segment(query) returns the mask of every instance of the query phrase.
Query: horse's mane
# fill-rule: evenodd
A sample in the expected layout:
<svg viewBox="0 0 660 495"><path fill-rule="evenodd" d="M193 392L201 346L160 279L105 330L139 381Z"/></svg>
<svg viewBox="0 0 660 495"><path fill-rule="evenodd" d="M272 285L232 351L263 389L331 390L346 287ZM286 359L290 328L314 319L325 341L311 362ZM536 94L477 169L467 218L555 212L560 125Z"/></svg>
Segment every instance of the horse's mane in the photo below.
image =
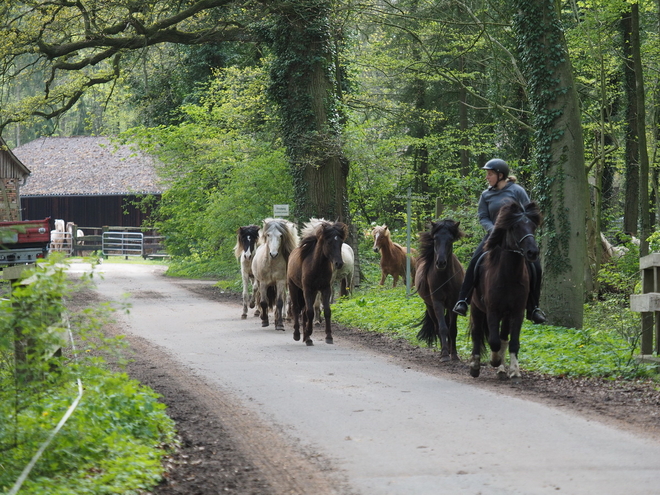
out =
<svg viewBox="0 0 660 495"><path fill-rule="evenodd" d="M513 201L501 207L499 212L493 229L487 241L484 249L487 251L492 251L503 246L507 233L515 223L525 217L538 227L541 224L542 218L539 208L536 202L531 202L524 208L516 202Z"/></svg>
<svg viewBox="0 0 660 495"><path fill-rule="evenodd" d="M390 237L390 232L386 224L383 225L374 227L371 234L372 234L375 238L376 234L380 234L384 236L385 237Z"/></svg>
<svg viewBox="0 0 660 495"><path fill-rule="evenodd" d="M451 231L455 240L464 237L465 233L459 229L460 222L457 222L451 219L445 219L438 222L431 222L429 231L420 232L419 238L420 244L419 259L423 260L428 263L432 263L434 258L434 237L438 230L445 228Z"/></svg>
<svg viewBox="0 0 660 495"><path fill-rule="evenodd" d="M259 245L267 243L267 234L273 230L279 231L282 235L282 241L281 248L285 258L298 246L299 240L297 227L291 222L287 220L279 218L268 218L263 221L263 227L260 234L259 241Z"/></svg>
<svg viewBox="0 0 660 495"><path fill-rule="evenodd" d="M246 233L255 237L255 240L259 233L260 227L256 225L252 224L251 225L239 227L237 230L237 241L234 247L234 253L236 258L240 258L243 252L243 248L241 240L242 238L242 233Z"/></svg>
<svg viewBox="0 0 660 495"><path fill-rule="evenodd" d="M333 237L338 234L344 241L348 234L348 228L343 222L330 222L323 219L318 219L312 218L310 221L305 223L302 232L304 236L300 242L300 249L301 259L305 259L315 248L318 242L327 237Z"/></svg>

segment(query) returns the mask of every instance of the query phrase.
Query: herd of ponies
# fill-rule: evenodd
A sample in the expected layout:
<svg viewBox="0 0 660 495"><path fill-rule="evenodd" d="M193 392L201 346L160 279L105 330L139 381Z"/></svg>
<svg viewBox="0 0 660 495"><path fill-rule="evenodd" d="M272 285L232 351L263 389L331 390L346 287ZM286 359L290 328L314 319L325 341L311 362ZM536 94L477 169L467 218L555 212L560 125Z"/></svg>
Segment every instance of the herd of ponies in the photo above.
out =
<svg viewBox="0 0 660 495"><path fill-rule="evenodd" d="M324 317L326 343L332 344L331 311L335 285L339 284L341 296L350 294L353 288L355 261L353 249L346 243L348 228L344 223L312 218L299 231L295 224L283 218L266 218L262 224L238 227L234 253L240 264L243 284L241 318L247 319L249 308L255 308L254 315L260 317L262 326L269 327L271 311L276 330L284 330L284 320L292 321L294 340L313 346L312 334L314 323L322 324L321 309ZM522 380L518 362L521 328L524 320L529 292L530 263L538 259L539 251L534 235L542 220L537 204L533 202L523 208L514 202L502 208L476 268L475 287L470 300L470 333L473 340L468 372L475 378L481 374L481 356L490 350L490 365L495 368L498 379L517 381ZM419 234L419 251L411 252L410 263L415 290L424 302L425 308L417 338L430 346L440 342L440 362L459 361L456 345L457 335L457 316L452 310L456 303L465 274L465 270L453 251L453 243L465 235L457 221L447 219L430 223L429 230ZM373 237L373 250L380 254L381 286L390 275L395 288L399 278L405 278L408 255L405 248L393 241L387 225L373 227L367 235ZM602 237L604 254L608 257L620 257L624 251L612 246Z"/></svg>

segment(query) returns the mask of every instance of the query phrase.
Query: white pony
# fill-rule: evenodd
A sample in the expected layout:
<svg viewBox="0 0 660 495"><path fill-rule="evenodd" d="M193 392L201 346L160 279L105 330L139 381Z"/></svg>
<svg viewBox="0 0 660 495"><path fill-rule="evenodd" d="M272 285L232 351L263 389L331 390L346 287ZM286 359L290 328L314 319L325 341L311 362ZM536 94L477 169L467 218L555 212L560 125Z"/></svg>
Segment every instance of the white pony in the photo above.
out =
<svg viewBox="0 0 660 495"><path fill-rule="evenodd" d="M268 218L263 221L263 225L260 232L259 243L252 262L252 270L257 282L262 324L263 328L269 326L268 312L269 308L275 307L274 313L275 325L276 330L284 330L283 315L284 302L286 295L287 273L287 265L290 254L299 244L297 227L290 221L279 218Z"/></svg>
<svg viewBox="0 0 660 495"><path fill-rule="evenodd" d="M345 296L352 292L353 288L354 266L355 263L354 252L349 244L343 242L341 252L344 264L341 268L333 272L331 285L333 289L332 291L331 302L334 302L334 285L338 280L340 283L340 296ZM327 221L323 219L312 218L304 224L301 233L302 238L313 234L318 225ZM316 298L314 306L315 312L315 320L318 324L322 324L321 311L321 299L319 293Z"/></svg>
<svg viewBox="0 0 660 495"><path fill-rule="evenodd" d="M255 297L257 293L257 284L252 269L252 261L259 235L260 227L256 225L240 226L237 231L237 241L234 249L234 253L239 262L241 268L242 282L242 289L243 311L241 316L242 320L247 318L248 307L255 308ZM255 316L259 316L260 310L256 309ZM249 289L252 285L252 293L250 296Z"/></svg>
<svg viewBox="0 0 660 495"><path fill-rule="evenodd" d="M51 231L51 236L50 251L63 251L66 239L65 223L63 219L55 219L54 222L55 229Z"/></svg>
<svg viewBox="0 0 660 495"><path fill-rule="evenodd" d="M68 234L69 250L73 256L74 255L77 254L73 252L74 242L74 235L73 231L75 226L74 222L66 222L66 230ZM83 238L85 233L80 229L76 229L76 239L80 245L84 244ZM79 253L84 256L87 253L82 251Z"/></svg>

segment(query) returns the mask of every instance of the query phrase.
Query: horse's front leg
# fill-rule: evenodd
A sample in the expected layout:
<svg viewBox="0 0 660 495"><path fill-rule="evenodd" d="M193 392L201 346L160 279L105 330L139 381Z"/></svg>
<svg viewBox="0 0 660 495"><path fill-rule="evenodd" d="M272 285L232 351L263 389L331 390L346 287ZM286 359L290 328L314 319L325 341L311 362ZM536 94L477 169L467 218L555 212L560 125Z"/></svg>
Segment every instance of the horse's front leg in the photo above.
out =
<svg viewBox="0 0 660 495"><path fill-rule="evenodd" d="M452 361L460 361L457 350L457 315L448 309L445 309L445 322L447 326L449 331L450 359ZM451 308L453 307L454 303L448 307Z"/></svg>
<svg viewBox="0 0 660 495"><path fill-rule="evenodd" d="M243 302L243 309L241 317L243 319L247 319L248 305L248 301L250 300L249 289L248 289L250 281L249 276L243 269L243 274L242 278L243 286L242 298ZM252 302L253 307L255 302Z"/></svg>
<svg viewBox="0 0 660 495"><path fill-rule="evenodd" d="M486 315L473 305L471 309L471 334L473 346L469 365L470 369L470 375L475 378L480 375L480 361L482 348L484 344L483 340L487 329Z"/></svg>
<svg viewBox="0 0 660 495"><path fill-rule="evenodd" d="M500 320L497 314L491 311L489 311L487 315L488 335L488 341L491 352L491 359L490 364L494 367L499 367L502 362L502 357L500 351L502 346L502 342L499 334Z"/></svg>
<svg viewBox="0 0 660 495"><path fill-rule="evenodd" d="M433 301L433 308L434 314L432 315L441 344L441 353L440 362L448 362L450 359L449 329L444 315L445 311L444 304L440 301Z"/></svg>
<svg viewBox="0 0 660 495"><path fill-rule="evenodd" d="M268 295L267 297L268 290L268 286L261 287L260 285L259 292L259 298L261 311L260 312L261 319L262 323L262 327L269 327L268 302Z"/></svg>
<svg viewBox="0 0 660 495"><path fill-rule="evenodd" d="M500 364L497 368L497 375L500 380L504 380L508 379L508 376L505 364L506 353L509 347L509 341L505 340L501 340L501 345L500 350L496 353L496 357L493 355L491 359L491 364L495 359L499 360Z"/></svg>
<svg viewBox="0 0 660 495"><path fill-rule="evenodd" d="M310 290L305 290L304 296L305 304L305 311L304 326L303 341L309 346L313 346L313 340L310 338L313 332L314 320L314 303L316 298L316 294Z"/></svg>
<svg viewBox="0 0 660 495"><path fill-rule="evenodd" d="M252 283L252 295L250 301L249 307L253 309L256 305L258 309L255 309L254 316L260 316L260 309L258 304L257 306L257 301L260 301L259 287L259 283L255 279Z"/></svg>
<svg viewBox="0 0 660 495"><path fill-rule="evenodd" d="M283 321L284 302L286 295L286 284L283 280L282 282L277 282L277 288L276 305L274 313L275 329L278 330L284 331L285 329Z"/></svg>
<svg viewBox="0 0 660 495"><path fill-rule="evenodd" d="M511 333L509 349L510 364L509 371L509 376L514 383L519 383L522 377L519 366L518 360L518 356L520 345L520 332L523 321L523 313L521 313L520 317L511 322Z"/></svg>
<svg viewBox="0 0 660 495"><path fill-rule="evenodd" d="M315 297L314 308L314 320L319 326L322 322L321 315L321 293L317 293L317 296Z"/></svg>
<svg viewBox="0 0 660 495"><path fill-rule="evenodd" d="M333 344L333 339L331 329L331 306L330 301L332 294L332 287L328 287L322 290L322 296L324 311L325 325L325 329L326 335L325 342L328 344Z"/></svg>

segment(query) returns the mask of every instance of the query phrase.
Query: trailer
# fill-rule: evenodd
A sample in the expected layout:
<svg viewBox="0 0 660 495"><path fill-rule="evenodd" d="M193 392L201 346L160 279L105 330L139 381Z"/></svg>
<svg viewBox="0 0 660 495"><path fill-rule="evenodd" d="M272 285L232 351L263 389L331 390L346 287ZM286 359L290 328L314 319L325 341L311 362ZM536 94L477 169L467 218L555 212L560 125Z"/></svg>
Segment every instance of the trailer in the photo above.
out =
<svg viewBox="0 0 660 495"><path fill-rule="evenodd" d="M10 221L6 221L0 222L0 267L12 266L22 264L33 263L38 259L47 257L49 247L51 227L50 217L42 220Z"/></svg>

